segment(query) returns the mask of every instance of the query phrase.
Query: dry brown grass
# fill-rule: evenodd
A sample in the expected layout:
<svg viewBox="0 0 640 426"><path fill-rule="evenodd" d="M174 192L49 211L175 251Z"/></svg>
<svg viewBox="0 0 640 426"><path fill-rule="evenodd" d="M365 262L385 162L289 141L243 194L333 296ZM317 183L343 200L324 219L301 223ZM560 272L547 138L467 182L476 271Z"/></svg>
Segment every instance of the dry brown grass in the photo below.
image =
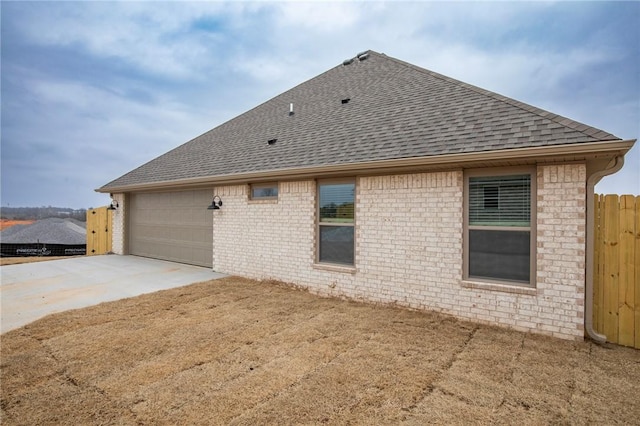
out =
<svg viewBox="0 0 640 426"><path fill-rule="evenodd" d="M640 416L640 351L619 347L603 347L586 342L575 343L468 323L440 315L322 298L272 282L263 283L231 277L54 315L2 335L1 371L2 375L2 425L35 424L416 424L597 424L638 423Z"/></svg>

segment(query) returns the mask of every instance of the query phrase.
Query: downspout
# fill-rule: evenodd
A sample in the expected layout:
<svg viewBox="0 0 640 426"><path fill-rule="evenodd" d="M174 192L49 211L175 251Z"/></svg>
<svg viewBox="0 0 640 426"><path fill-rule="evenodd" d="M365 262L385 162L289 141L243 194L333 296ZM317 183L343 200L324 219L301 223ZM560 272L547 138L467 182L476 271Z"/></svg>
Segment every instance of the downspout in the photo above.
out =
<svg viewBox="0 0 640 426"><path fill-rule="evenodd" d="M585 331L591 339L598 343L605 343L607 339L605 335L597 333L593 328L593 278L594 256L594 223L595 219L594 214L594 193L595 185L605 176L613 174L619 171L622 167L624 163L624 156L615 156L613 166L596 171L589 175L587 179L587 201L586 210L587 214L586 231L586 268L585 291L585 314L584 321Z"/></svg>

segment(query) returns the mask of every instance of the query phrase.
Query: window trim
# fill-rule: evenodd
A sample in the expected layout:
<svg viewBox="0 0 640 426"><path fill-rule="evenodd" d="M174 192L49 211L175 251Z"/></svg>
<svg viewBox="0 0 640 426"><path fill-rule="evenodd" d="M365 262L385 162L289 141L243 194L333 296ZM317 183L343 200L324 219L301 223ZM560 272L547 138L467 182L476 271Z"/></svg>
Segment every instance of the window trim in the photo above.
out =
<svg viewBox="0 0 640 426"><path fill-rule="evenodd" d="M535 290L537 279L536 275L537 267L536 263L537 257L537 171L536 166L524 166L522 167L468 169L464 170L463 205L463 287L471 287L467 284L479 283L479 286L470 286L474 288L482 288L482 284L488 284L496 286L512 286ZM513 226L469 226L469 184L470 178L479 177L508 176L520 174L530 174L530 223L529 227ZM470 253L469 248L470 230L475 229L509 231L530 231L529 283L511 280L492 278L469 276ZM483 288L491 289L490 285Z"/></svg>
<svg viewBox="0 0 640 426"><path fill-rule="evenodd" d="M358 179L355 177L347 177L343 178L336 178L320 179L316 180L315 226L314 257L314 267L325 268L339 272L351 272L355 270L356 258L356 229L357 231L356 223L357 219L356 214L356 204L358 189ZM320 217L320 188L322 185L343 184L349 183L354 185L354 218L352 223L326 222L321 222ZM353 227L353 264L330 262L320 260L320 226L335 226L333 227L346 226Z"/></svg>
<svg viewBox="0 0 640 426"><path fill-rule="evenodd" d="M257 183L249 184L249 201L277 201L280 193L279 182L266 182L262 183ZM272 188L275 187L278 193L278 194L274 196L254 197L253 192L254 188L260 189L261 188Z"/></svg>

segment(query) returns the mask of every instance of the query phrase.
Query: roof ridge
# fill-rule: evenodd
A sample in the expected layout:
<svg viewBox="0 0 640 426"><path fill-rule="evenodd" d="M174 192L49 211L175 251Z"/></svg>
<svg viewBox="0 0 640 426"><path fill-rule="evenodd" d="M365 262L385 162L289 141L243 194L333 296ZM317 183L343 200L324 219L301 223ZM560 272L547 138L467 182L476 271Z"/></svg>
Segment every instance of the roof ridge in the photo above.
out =
<svg viewBox="0 0 640 426"><path fill-rule="evenodd" d="M585 124L567 117L559 115L543 109L506 96L444 75L409 63L393 57L388 56L384 54L369 50L368 52L385 58L394 61L399 64L447 82L452 83L489 97L512 106L537 115L590 137L602 140L620 140L622 139L600 129Z"/></svg>

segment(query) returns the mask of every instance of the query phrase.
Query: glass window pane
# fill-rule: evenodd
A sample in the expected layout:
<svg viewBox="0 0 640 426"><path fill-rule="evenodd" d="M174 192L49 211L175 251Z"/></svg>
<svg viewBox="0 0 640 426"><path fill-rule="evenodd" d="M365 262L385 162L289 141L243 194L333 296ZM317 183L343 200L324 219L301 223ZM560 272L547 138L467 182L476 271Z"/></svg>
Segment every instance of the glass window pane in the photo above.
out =
<svg viewBox="0 0 640 426"><path fill-rule="evenodd" d="M320 226L320 236L319 261L352 265L354 264L354 227L350 226Z"/></svg>
<svg viewBox="0 0 640 426"><path fill-rule="evenodd" d="M530 231L505 231L469 230L469 277L489 278L530 283Z"/></svg>
<svg viewBox="0 0 640 426"><path fill-rule="evenodd" d="M321 184L319 191L319 216L321 222L338 223L354 223L354 217L355 183L341 183L339 184Z"/></svg>
<svg viewBox="0 0 640 426"><path fill-rule="evenodd" d="M476 226L530 226L531 208L531 177L528 173L524 175L480 177L473 177L469 179L469 225Z"/></svg>
<svg viewBox="0 0 640 426"><path fill-rule="evenodd" d="M483 206L485 210L495 210L499 208L499 188L496 186L486 186L482 189L484 190L483 199L484 204Z"/></svg>
<svg viewBox="0 0 640 426"><path fill-rule="evenodd" d="M277 198L278 194L278 187L277 183L270 186L264 185L257 186L251 185L251 199L268 198Z"/></svg>

